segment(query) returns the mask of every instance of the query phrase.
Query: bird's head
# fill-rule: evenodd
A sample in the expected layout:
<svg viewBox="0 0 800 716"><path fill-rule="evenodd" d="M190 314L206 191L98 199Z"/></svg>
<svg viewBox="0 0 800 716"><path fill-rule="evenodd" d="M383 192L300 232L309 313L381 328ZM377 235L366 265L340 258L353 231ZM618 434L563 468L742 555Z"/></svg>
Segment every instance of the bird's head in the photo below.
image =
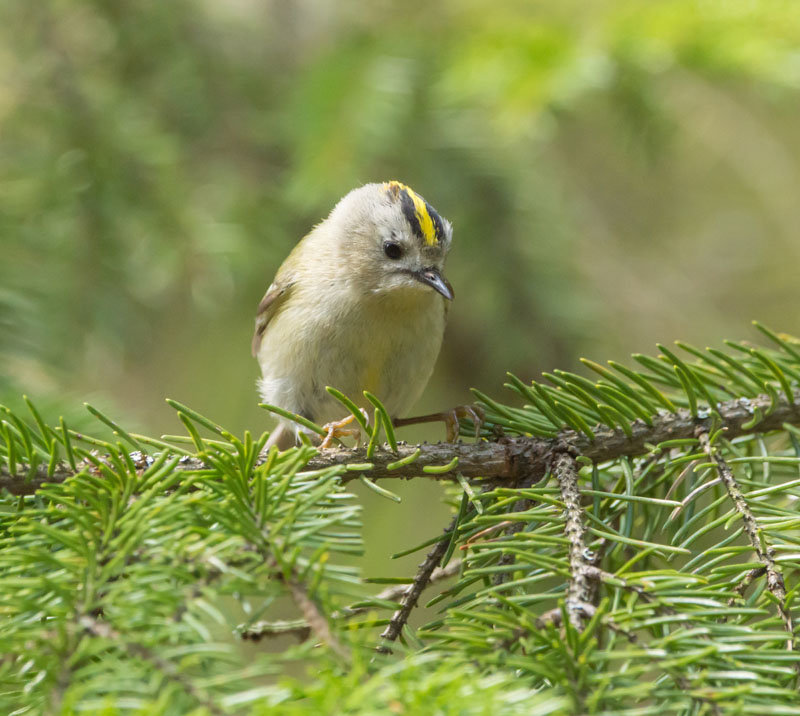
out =
<svg viewBox="0 0 800 716"><path fill-rule="evenodd" d="M434 208L408 186L396 181L368 184L352 191L339 202L328 219L341 239L339 254L350 275L365 292L380 293L402 290L418 292L434 290L450 301L454 296L453 289L443 274L445 260L451 244L452 230L451 224L439 215Z"/></svg>

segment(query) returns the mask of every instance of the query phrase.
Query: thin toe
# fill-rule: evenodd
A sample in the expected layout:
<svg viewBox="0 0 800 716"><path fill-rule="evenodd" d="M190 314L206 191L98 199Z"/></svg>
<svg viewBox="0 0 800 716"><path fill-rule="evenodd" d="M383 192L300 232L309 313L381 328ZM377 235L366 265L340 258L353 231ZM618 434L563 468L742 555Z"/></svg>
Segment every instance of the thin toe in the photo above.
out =
<svg viewBox="0 0 800 716"><path fill-rule="evenodd" d="M480 432L485 420L485 412L478 406L472 405L463 407L467 417L473 422L474 428L474 436L476 440L480 438Z"/></svg>
<svg viewBox="0 0 800 716"><path fill-rule="evenodd" d="M322 426L328 432L318 447L322 450L332 447L333 440L345 437L355 437L358 442L360 440L361 432L359 428L346 428L356 419L351 415L341 420L328 423Z"/></svg>

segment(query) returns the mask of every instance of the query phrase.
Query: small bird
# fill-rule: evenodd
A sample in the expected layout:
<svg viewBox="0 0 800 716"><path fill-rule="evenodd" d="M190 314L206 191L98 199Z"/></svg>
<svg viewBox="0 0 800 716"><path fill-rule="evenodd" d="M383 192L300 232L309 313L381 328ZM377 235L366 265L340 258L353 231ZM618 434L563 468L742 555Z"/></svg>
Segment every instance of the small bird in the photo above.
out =
<svg viewBox="0 0 800 716"><path fill-rule="evenodd" d="M398 181L367 184L346 194L328 216L298 243L281 266L258 307L252 349L263 373L258 385L262 400L326 426L328 433L322 447L329 445L332 438L354 432L343 429L350 420L340 420L345 409L326 391L326 386L335 387L360 405L369 406L362 398L364 389L379 397L393 419L405 414L419 398L430 377L442 343L449 303L454 297L453 289L442 273L452 240L452 227L419 194ZM299 425L282 419L268 441L283 450L297 443ZM424 417L419 420L447 419L452 413ZM416 419L406 419L395 424L408 424Z"/></svg>

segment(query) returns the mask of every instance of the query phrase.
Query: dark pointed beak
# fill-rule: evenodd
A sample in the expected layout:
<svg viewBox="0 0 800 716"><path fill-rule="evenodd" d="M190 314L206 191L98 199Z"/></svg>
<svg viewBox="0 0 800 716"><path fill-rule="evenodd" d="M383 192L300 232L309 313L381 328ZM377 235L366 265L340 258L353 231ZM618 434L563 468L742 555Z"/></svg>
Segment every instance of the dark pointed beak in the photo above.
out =
<svg viewBox="0 0 800 716"><path fill-rule="evenodd" d="M414 273L414 277L421 282L431 287L438 292L448 300L453 300L454 296L454 292L452 287L448 281L441 274L438 268L433 267L423 269Z"/></svg>

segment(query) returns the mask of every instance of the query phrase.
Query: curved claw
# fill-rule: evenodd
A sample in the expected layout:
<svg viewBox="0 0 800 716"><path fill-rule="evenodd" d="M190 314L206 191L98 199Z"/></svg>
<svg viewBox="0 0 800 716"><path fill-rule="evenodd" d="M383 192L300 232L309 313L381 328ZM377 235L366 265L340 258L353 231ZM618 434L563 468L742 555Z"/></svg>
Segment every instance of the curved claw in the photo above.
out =
<svg viewBox="0 0 800 716"><path fill-rule="evenodd" d="M474 436L476 440L479 439L481 429L485 421L485 410L477 405L460 406L464 413L459 417L467 417L473 422L474 428Z"/></svg>

